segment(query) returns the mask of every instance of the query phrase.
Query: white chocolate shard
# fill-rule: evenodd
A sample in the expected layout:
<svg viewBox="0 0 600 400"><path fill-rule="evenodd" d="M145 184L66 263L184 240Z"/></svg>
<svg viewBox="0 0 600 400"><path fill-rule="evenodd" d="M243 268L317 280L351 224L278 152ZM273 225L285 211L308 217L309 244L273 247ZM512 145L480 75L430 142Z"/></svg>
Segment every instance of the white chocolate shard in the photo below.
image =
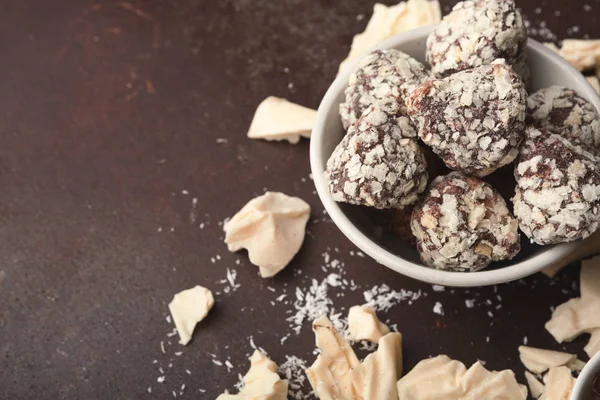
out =
<svg viewBox="0 0 600 400"><path fill-rule="evenodd" d="M350 339L354 341L367 340L373 343L378 343L381 337L390 332L389 328L377 318L376 311L373 307L365 305L360 306L354 306L350 308L348 316L348 326Z"/></svg>
<svg viewBox="0 0 600 400"><path fill-rule="evenodd" d="M469 368L460 386L466 391L460 399L465 400L496 399L514 400L519 399L526 400L528 392L526 387L518 383L513 372L509 370L497 371L490 371L477 362Z"/></svg>
<svg viewBox="0 0 600 400"><path fill-rule="evenodd" d="M579 372L585 367L586 363L586 362L576 358L576 359L566 364L565 366L570 369L570 370L575 372Z"/></svg>
<svg viewBox="0 0 600 400"><path fill-rule="evenodd" d="M212 293L209 289L199 286L183 291L176 294L173 299L169 304L169 309L174 323L180 338L181 344L186 345L191 339L196 324L204 319L214 304L214 299Z"/></svg>
<svg viewBox="0 0 600 400"><path fill-rule="evenodd" d="M366 400L397 400L398 396L396 384L402 373L402 335L397 332L391 332L380 338L377 351L368 355L362 363L351 371L352 380L354 387L359 399Z"/></svg>
<svg viewBox="0 0 600 400"><path fill-rule="evenodd" d="M264 139L270 141L279 141L286 140L294 145L299 142L301 137L310 138L312 129L316 118L316 111L290 102L285 99L271 96L261 102L257 108L247 135L250 139Z"/></svg>
<svg viewBox="0 0 600 400"><path fill-rule="evenodd" d="M527 371L525 371L525 377L532 397L536 399L540 397L544 391L544 384L537 379L534 375Z"/></svg>
<svg viewBox="0 0 600 400"><path fill-rule="evenodd" d="M585 39L581 40L577 39L567 39L562 42L562 47L560 48L551 43L544 43L547 47L556 52L574 66L577 70L582 71L593 68L597 65L600 58L600 40L593 40Z"/></svg>
<svg viewBox="0 0 600 400"><path fill-rule="evenodd" d="M259 350L255 350L254 354L250 358L251 365L246 375L243 377L244 385L241 391L236 395L225 393L220 395L216 400L287 400L288 390L288 381L281 379L277 373L277 365Z"/></svg>
<svg viewBox="0 0 600 400"><path fill-rule="evenodd" d="M485 399L508 400L525 400L527 396L527 388L523 385L518 384L513 372L508 370L500 371L488 371L478 362L474 364L467 370L463 363L451 359L444 355L422 361L411 371L397 382L399 400L437 400L441 399L456 400L476 400Z"/></svg>
<svg viewBox="0 0 600 400"><path fill-rule="evenodd" d="M600 352L600 329L594 329L590 331L591 335L587 345L586 345L584 349L588 356L591 358L599 352Z"/></svg>
<svg viewBox="0 0 600 400"><path fill-rule="evenodd" d="M561 366L563 367L555 367L550 369L543 379L545 384L544 391L541 398L545 400L569 400L573 388L575 383L575 378L572 377L571 372L567 367Z"/></svg>
<svg viewBox="0 0 600 400"><path fill-rule="evenodd" d="M358 400L352 382L351 370L359 365L359 361L348 342L341 336L330 321L326 316L322 316L313 322L313 330L315 334L316 344L321 352L311 367L306 370L307 377L317 397L324 400Z"/></svg>
<svg viewBox="0 0 600 400"><path fill-rule="evenodd" d="M414 29L420 27L439 23L441 20L441 10L438 0L409 0L389 7L379 3L374 4L373 14L366 27L364 32L356 35L353 39L349 55L340 65L340 71L354 60L362 56L370 49L382 41L399 33Z"/></svg>
<svg viewBox="0 0 600 400"><path fill-rule="evenodd" d="M585 332L590 332L600 328L600 289L600 256L582 262L580 281L580 285L581 297L572 299L558 306L553 313L551 319L546 323L545 327L559 343L571 340Z"/></svg>
<svg viewBox="0 0 600 400"><path fill-rule="evenodd" d="M519 355L522 363L528 370L537 374L541 374L551 368L560 366L573 365L577 359L577 355L567 353L525 346L519 346Z"/></svg>
<svg viewBox="0 0 600 400"><path fill-rule="evenodd" d="M229 251L235 252L243 248L247 249L250 261L260 269L260 274L263 278L272 277L288 265L299 250L305 237L305 229L310 213L310 206L300 198L288 196L282 193L274 192L269 192L250 201L226 223L224 229L226 234L225 242L228 246Z"/></svg>

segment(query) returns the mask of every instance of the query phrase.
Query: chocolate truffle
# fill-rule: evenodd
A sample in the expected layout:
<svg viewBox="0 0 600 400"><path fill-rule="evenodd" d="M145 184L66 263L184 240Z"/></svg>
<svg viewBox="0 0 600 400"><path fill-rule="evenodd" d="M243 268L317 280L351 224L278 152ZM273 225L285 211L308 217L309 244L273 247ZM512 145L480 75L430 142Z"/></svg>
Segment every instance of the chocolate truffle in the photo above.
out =
<svg viewBox="0 0 600 400"><path fill-rule="evenodd" d="M527 42L527 31L521 16L512 0L479 0L458 2L450 13L445 16L428 38L426 46L426 59L432 67L432 72L439 77L444 77L456 72L492 63L495 59L502 58L509 64L514 66L519 73L527 73L524 50Z"/></svg>
<svg viewBox="0 0 600 400"><path fill-rule="evenodd" d="M559 135L565 138L570 142L595 155L600 157L600 115L592 104L580 96L573 90L558 85L540 90L530 95L527 102L528 122L539 128Z"/></svg>
<svg viewBox="0 0 600 400"><path fill-rule="evenodd" d="M417 204L411 217L411 229L417 240L417 246L423 262L432 268L451 271L476 271L484 268L494 261L510 259L520 251L520 238L517 220L512 216L500 194L488 184L476 178L466 176L459 172L452 172L448 175L438 177L432 182L423 201Z"/></svg>
<svg viewBox="0 0 600 400"><path fill-rule="evenodd" d="M532 241L541 245L546 245L573 241L587 237L599 228L600 220L600 172L597 159L591 154L572 144L561 136L533 128L529 128L515 170L517 185L513 199L515 216L519 219L519 227Z"/></svg>
<svg viewBox="0 0 600 400"><path fill-rule="evenodd" d="M375 207L380 209L393 208L401 208L415 202L420 194L425 190L428 179L427 167L424 155L415 140L404 137L401 127L395 123L395 118L374 106L370 106L356 123L350 126L347 134L338 145L328 160L324 176L332 197L335 201Z"/></svg>
<svg viewBox="0 0 600 400"><path fill-rule="evenodd" d="M397 118L397 122L402 128L402 134L408 137L416 137L416 130L407 115L405 105L405 99L418 83L432 77L427 69L420 63L403 52L396 50L377 50L364 57L350 77L348 86L345 91L345 101L340 106L340 113L345 130L355 122L369 105L376 105L383 111Z"/></svg>
<svg viewBox="0 0 600 400"><path fill-rule="evenodd" d="M457 73L444 79L428 81L421 84L414 90L407 103L409 115L418 125L418 135L445 163L449 168L480 177L485 176L514 160L518 153L518 148L524 137L527 93L522 79L502 60L497 60L492 64Z"/></svg>

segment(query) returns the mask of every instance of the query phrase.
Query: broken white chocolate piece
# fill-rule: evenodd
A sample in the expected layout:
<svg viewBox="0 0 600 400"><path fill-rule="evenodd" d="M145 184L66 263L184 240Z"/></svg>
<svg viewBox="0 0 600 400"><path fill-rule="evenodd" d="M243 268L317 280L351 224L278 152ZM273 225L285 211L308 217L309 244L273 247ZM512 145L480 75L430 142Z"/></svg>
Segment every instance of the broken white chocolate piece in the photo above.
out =
<svg viewBox="0 0 600 400"><path fill-rule="evenodd" d="M544 391L544 384L537 379L534 375L527 371L525 371L525 376L531 395L534 399L536 399L540 397Z"/></svg>
<svg viewBox="0 0 600 400"><path fill-rule="evenodd" d="M575 383L575 378L572 377L571 372L567 367L562 366L560 367L555 367L550 369L543 379L545 384L544 391L541 397L545 400L566 400L570 399L571 392Z"/></svg>
<svg viewBox="0 0 600 400"><path fill-rule="evenodd" d="M522 363L528 370L537 374L541 374L551 368L559 366L576 365L577 356L573 354L525 346L519 346L519 355Z"/></svg>
<svg viewBox="0 0 600 400"><path fill-rule="evenodd" d="M342 400L356 400L356 393L352 384L351 370L359 365L359 361L348 342L341 336L330 321L326 316L322 316L313 322L313 330L315 334L316 344L321 352L311 367L306 370L307 377L317 397L321 399Z"/></svg>
<svg viewBox="0 0 600 400"><path fill-rule="evenodd" d="M285 99L270 96L261 102L256 111L247 135L250 139L264 139L270 141L274 140L279 141L286 140L293 144L299 143L300 137L310 138L312 129L316 118L316 111L290 102Z"/></svg>
<svg viewBox="0 0 600 400"><path fill-rule="evenodd" d="M220 395L216 400L287 400L288 388L288 381L281 379L277 373L277 365L259 350L255 350L254 354L250 358L251 366L247 373L243 378L244 386L237 395L225 393Z"/></svg>
<svg viewBox="0 0 600 400"><path fill-rule="evenodd" d="M567 39L562 42L562 46L560 49L552 43L544 43L547 47L556 52L574 66L577 70L582 71L593 68L596 66L600 57L600 40L592 40L586 39L582 40L576 39Z"/></svg>
<svg viewBox="0 0 600 400"><path fill-rule="evenodd" d="M214 304L214 299L210 290L200 286L196 286L193 288L182 291L176 294L173 299L169 304L169 308L174 323L180 338L181 344L186 345L191 339L196 324L204 319Z"/></svg>
<svg viewBox="0 0 600 400"><path fill-rule="evenodd" d="M599 352L600 352L600 329L594 329L590 331L590 335L591 335L587 345L586 345L584 349L588 356L591 358Z"/></svg>
<svg viewBox="0 0 600 400"><path fill-rule="evenodd" d="M397 34L420 27L439 23L441 20L441 9L437 0L409 0L389 7L379 3L374 4L373 14L366 27L364 32L354 36L349 55L340 65L340 71L344 69L346 65L364 54L373 47L382 41Z"/></svg>
<svg viewBox="0 0 600 400"><path fill-rule="evenodd" d="M594 76L593 76L586 77L586 78L589 84L593 87L597 94L598 93L600 96L600 81L598 77Z"/></svg>
<svg viewBox="0 0 600 400"><path fill-rule="evenodd" d="M350 339L354 341L367 340L373 343L377 343L381 337L390 332L389 328L377 318L376 311L373 307L366 305L354 306L350 308L348 316L348 326Z"/></svg>
<svg viewBox="0 0 600 400"><path fill-rule="evenodd" d="M574 372L579 372L585 367L586 363L586 362L576 358L576 359L566 364L565 366Z"/></svg>
<svg viewBox="0 0 600 400"><path fill-rule="evenodd" d="M353 385L359 399L364 400L398 400L396 383L402 374L402 335L397 332L392 332L387 334L379 339L377 351L368 355L362 363L351 371Z"/></svg>
<svg viewBox="0 0 600 400"><path fill-rule="evenodd" d="M288 265L299 250L303 242L305 234L305 227L310 215L310 206L300 198L288 196L282 193L274 192L269 192L250 201L230 220L226 223L224 229L226 234L225 242L228 246L229 251L235 252L243 248L247 249L250 261L260 269L260 274L263 278L272 277Z"/></svg>
<svg viewBox="0 0 600 400"><path fill-rule="evenodd" d="M415 400L436 400L440 399L457 400L474 400L485 399L508 400L527 399L527 388L523 385L518 384L513 372L508 370L500 371L488 371L478 362L474 364L467 370L463 363L451 359L444 355L422 361L418 364L408 374L398 381L398 395L400 399Z"/></svg>
<svg viewBox="0 0 600 400"><path fill-rule="evenodd" d="M600 256L582 262L580 281L580 285L581 297L572 299L558 306L553 313L551 319L546 323L545 327L559 343L571 340L585 332L590 332L600 328L600 289Z"/></svg>

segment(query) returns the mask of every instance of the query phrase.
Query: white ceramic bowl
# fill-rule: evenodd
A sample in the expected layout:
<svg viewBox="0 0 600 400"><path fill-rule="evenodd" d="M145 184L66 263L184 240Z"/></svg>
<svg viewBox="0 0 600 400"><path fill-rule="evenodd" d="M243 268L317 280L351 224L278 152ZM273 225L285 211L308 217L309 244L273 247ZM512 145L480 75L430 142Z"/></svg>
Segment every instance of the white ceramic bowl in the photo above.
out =
<svg viewBox="0 0 600 400"><path fill-rule="evenodd" d="M571 395L570 400L589 400L593 398L591 395L591 389L594 377L600 372L600 353L598 353L589 361L581 372L577 380Z"/></svg>
<svg viewBox="0 0 600 400"><path fill-rule="evenodd" d="M339 229L359 248L378 262L402 274L422 281L443 285L468 287L490 285L515 280L535 273L572 252L581 242L576 242L547 247L525 246L520 255L511 262L504 262L504 267L468 273L440 271L426 267L419 261L415 250L406 246L398 245L391 249L374 236L365 221L349 206L332 200L323 176L327 160L345 133L343 129L338 111L339 105L344 100L344 92L350 75L358 61L343 70L327 91L319 107L311 138L310 153L311 169L318 194L326 210ZM575 90L582 96L592 102L600 111L600 99L582 75L567 62L550 50L536 41L529 39L526 50L531 74L531 89L536 90L553 85L561 85ZM383 42L373 49L398 49L410 55L421 62L425 61L425 41L434 26L428 26L398 35Z"/></svg>

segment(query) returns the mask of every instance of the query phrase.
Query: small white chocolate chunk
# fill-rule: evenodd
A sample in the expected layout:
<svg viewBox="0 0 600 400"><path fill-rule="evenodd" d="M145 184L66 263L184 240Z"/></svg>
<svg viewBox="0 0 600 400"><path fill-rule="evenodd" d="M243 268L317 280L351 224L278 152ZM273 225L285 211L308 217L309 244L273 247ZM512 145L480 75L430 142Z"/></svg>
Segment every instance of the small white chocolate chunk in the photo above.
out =
<svg viewBox="0 0 600 400"><path fill-rule="evenodd" d="M600 352L600 328L598 329L594 329L590 331L591 335L587 345L586 345L584 349L590 358L591 358L599 352Z"/></svg>
<svg viewBox="0 0 600 400"><path fill-rule="evenodd" d="M373 307L365 305L360 306L354 306L350 308L348 316L348 327L351 340L356 341L363 340L367 340L373 343L377 343L381 337L390 332L389 328L377 318L376 311Z"/></svg>
<svg viewBox="0 0 600 400"><path fill-rule="evenodd" d="M250 358L251 366L246 375L243 377L244 385L241 391L236 395L225 393L220 395L216 400L287 400L288 388L288 381L281 379L277 373L277 365L257 349L254 353Z"/></svg>
<svg viewBox="0 0 600 400"><path fill-rule="evenodd" d="M525 371L525 377L529 387L530 392L532 397L536 399L540 397L544 391L544 384L537 379L534 375L527 371Z"/></svg>
<svg viewBox="0 0 600 400"><path fill-rule="evenodd" d="M379 339L377 351L368 355L362 363L351 371L353 385L359 399L366 400L397 400L398 397L396 384L402 373L402 335L397 332L392 332L387 334Z"/></svg>
<svg viewBox="0 0 600 400"><path fill-rule="evenodd" d="M363 32L354 36L349 55L340 65L340 71L354 60L363 55L370 49L382 41L397 34L423 26L435 24L441 22L441 10L438 0L409 0L393 6L388 6L378 3L374 5L372 16Z"/></svg>
<svg viewBox="0 0 600 400"><path fill-rule="evenodd" d="M243 248L247 249L250 261L260 269L260 274L263 278L272 277L288 265L299 250L304 240L306 224L310 214L310 206L300 198L288 196L282 193L274 192L269 192L250 201L230 220L226 223L224 229L226 234L225 242L228 246L229 251L235 252Z"/></svg>
<svg viewBox="0 0 600 400"><path fill-rule="evenodd" d="M521 361L526 368L530 371L539 374L544 372L551 368L561 366L573 366L574 368L578 368L577 359L577 355L567 353L525 346L519 346L519 353Z"/></svg>
<svg viewBox="0 0 600 400"><path fill-rule="evenodd" d="M586 39L582 40L576 39L567 39L562 42L562 46L560 49L552 43L544 43L547 47L556 52L580 71L590 69L597 65L598 61L596 60L600 59L600 40L592 40Z"/></svg>
<svg viewBox="0 0 600 400"><path fill-rule="evenodd" d="M566 400L570 399L571 393L575 383L575 378L572 377L571 372L567 367L562 366L560 367L555 367L550 369L543 379L545 385L543 394L540 398L544 400Z"/></svg>
<svg viewBox="0 0 600 400"><path fill-rule="evenodd" d="M592 352L600 347L598 336L600 336L596 331L600 329L600 287L600 256L582 262L580 281L580 285L581 297L572 299L558 306L553 313L551 319L546 323L545 327L559 343L572 340L576 337L585 332L594 332L586 351Z"/></svg>
<svg viewBox="0 0 600 400"><path fill-rule="evenodd" d="M270 96L261 102L257 108L247 135L250 139L264 139L270 141L279 141L286 140L294 145L299 142L301 137L310 138L312 129L316 118L316 111L290 102L285 99Z"/></svg>
<svg viewBox="0 0 600 400"><path fill-rule="evenodd" d="M527 388L517 383L514 373L508 370L500 371L488 371L478 362L474 364L467 370L463 363L451 359L444 355L422 361L411 371L398 382L398 395L401 400L437 400L441 399L454 400L476 400L485 399L508 400L525 400L527 396Z"/></svg>
<svg viewBox="0 0 600 400"><path fill-rule="evenodd" d="M210 290L200 286L196 286L193 288L182 291L176 294L173 299L169 304L169 308L174 323L180 338L181 344L186 345L191 339L196 324L204 319L214 304L214 299Z"/></svg>
<svg viewBox="0 0 600 400"><path fill-rule="evenodd" d="M315 334L316 344L321 352L311 367L306 370L307 377L317 397L321 399L342 400L356 400L357 398L352 382L351 370L359 365L359 361L348 342L341 336L330 321L326 316L322 316L313 322L313 330Z"/></svg>

